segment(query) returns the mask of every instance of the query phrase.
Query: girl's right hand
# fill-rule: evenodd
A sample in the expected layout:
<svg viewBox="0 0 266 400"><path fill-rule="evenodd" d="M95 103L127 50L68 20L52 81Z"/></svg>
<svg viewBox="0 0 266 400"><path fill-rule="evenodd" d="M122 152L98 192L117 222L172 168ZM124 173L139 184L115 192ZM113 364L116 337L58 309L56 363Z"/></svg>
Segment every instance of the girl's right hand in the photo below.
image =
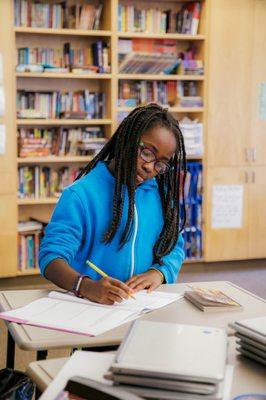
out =
<svg viewBox="0 0 266 400"><path fill-rule="evenodd" d="M103 278L97 281L89 279L83 279L80 289L80 293L83 297L95 302L103 304L111 305L117 302L121 303L124 299L128 299L128 297L134 293L129 287L119 280L108 277L109 278Z"/></svg>

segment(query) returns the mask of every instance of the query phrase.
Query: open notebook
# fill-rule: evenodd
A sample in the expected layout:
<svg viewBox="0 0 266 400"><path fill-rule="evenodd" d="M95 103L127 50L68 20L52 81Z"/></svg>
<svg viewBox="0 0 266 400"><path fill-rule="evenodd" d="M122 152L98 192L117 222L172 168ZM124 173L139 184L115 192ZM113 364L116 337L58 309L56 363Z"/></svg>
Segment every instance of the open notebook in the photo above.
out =
<svg viewBox="0 0 266 400"><path fill-rule="evenodd" d="M52 329L73 333L91 336L95 336L114 328L124 323L135 319L143 314L162 307L182 298L183 295L175 293L169 293L156 291L149 293L145 291L140 291L134 295L136 300L130 298L114 305L102 305L88 300L75 297L74 295L62 292L52 291L46 297L38 299L23 307L13 310L0 313L0 318L13 322L20 323Z"/></svg>

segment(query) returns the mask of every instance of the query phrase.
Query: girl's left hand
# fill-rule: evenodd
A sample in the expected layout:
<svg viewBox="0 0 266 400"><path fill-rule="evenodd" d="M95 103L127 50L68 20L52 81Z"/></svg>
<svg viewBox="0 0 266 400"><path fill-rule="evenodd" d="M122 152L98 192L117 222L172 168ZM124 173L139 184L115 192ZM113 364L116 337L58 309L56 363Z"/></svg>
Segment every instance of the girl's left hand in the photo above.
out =
<svg viewBox="0 0 266 400"><path fill-rule="evenodd" d="M155 270L151 269L146 272L141 274L135 275L124 283L128 286L135 292L137 292L144 289L148 289L148 293L155 289L161 285L163 280L162 275L161 273Z"/></svg>

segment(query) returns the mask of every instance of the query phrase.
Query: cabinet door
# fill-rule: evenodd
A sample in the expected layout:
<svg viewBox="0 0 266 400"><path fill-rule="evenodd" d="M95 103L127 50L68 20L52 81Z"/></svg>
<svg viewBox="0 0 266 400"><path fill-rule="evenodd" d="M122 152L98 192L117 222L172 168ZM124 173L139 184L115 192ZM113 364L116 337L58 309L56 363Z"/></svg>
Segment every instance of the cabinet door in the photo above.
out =
<svg viewBox="0 0 266 400"><path fill-rule="evenodd" d="M266 166L262 167L257 167L253 169L250 169L249 199L249 213L248 217L249 223L249 258L266 258L266 209L265 205L266 193Z"/></svg>
<svg viewBox="0 0 266 400"><path fill-rule="evenodd" d="M0 265L0 278L5 277L11 276L15 276L17 272L17 216L16 197L15 195L5 194L0 190L0 195L1 199L0 204Z"/></svg>
<svg viewBox="0 0 266 400"><path fill-rule="evenodd" d="M247 203L249 186L245 181L247 178L246 168L208 168L205 174L206 178L205 202L204 203L206 219L205 224L204 247L205 251L204 258L207 261L214 261L244 259L248 257L248 234ZM239 210L240 199L242 201L242 211L240 214L239 222L237 223L235 208ZM217 195L217 189L220 189L220 199L214 204L214 191ZM235 194L243 189L243 194L236 202ZM217 216L217 209L221 216ZM232 190L233 196L229 195Z"/></svg>
<svg viewBox="0 0 266 400"><path fill-rule="evenodd" d="M208 96L207 138L206 145L208 165L226 167L246 164L246 151L250 146L249 138L250 122L250 93L253 17L254 0L216 0L210 2L210 26L208 38L208 57L209 61L207 71L208 81L207 98Z"/></svg>
<svg viewBox="0 0 266 400"><path fill-rule="evenodd" d="M266 1L256 0L255 3L254 28L253 43L252 68L251 95L251 160L254 165L266 165L266 58L265 54L266 34Z"/></svg>

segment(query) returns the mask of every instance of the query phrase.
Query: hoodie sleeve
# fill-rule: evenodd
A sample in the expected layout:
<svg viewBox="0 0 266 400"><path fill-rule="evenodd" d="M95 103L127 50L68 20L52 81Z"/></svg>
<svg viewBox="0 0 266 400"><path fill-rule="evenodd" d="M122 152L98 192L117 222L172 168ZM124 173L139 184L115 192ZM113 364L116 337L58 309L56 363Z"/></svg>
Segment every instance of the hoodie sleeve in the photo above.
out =
<svg viewBox="0 0 266 400"><path fill-rule="evenodd" d="M50 222L45 229L45 235L41 243L39 254L39 264L42 275L45 276L45 270L48 264L53 260L57 258L64 259L70 266L81 244L85 228L85 215L84 206L76 192L70 188L66 188L63 192L57 205L54 211Z"/></svg>
<svg viewBox="0 0 266 400"><path fill-rule="evenodd" d="M159 271L163 274L165 279L165 283L175 283L177 279L178 274L185 258L184 245L184 240L182 234L179 234L179 237L177 242L174 248L170 253L163 257L162 258L163 265L157 264L153 264L150 269L155 269Z"/></svg>

